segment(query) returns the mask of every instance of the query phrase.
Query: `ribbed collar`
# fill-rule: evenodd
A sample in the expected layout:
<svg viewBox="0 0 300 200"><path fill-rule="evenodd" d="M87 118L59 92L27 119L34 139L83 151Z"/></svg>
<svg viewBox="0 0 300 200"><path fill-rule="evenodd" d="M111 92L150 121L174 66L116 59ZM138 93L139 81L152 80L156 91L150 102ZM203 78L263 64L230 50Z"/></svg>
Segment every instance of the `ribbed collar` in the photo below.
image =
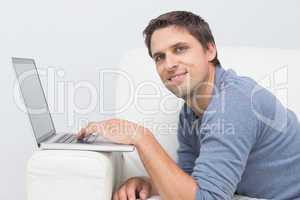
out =
<svg viewBox="0 0 300 200"><path fill-rule="evenodd" d="M221 85L223 81L224 76L226 71L221 65L217 65L216 67L215 65L215 73L214 84L213 95L215 95L217 91L219 91L222 86ZM186 109L187 113L188 113L192 114L194 119L199 119L198 117L186 103L185 102L185 106L187 110ZM201 116L200 120L202 118Z"/></svg>

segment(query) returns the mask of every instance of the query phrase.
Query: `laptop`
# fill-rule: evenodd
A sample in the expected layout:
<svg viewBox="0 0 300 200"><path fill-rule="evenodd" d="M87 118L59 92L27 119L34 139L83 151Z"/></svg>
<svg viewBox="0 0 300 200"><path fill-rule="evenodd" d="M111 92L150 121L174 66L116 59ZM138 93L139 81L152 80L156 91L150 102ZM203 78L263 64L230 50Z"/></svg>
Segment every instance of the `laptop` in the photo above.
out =
<svg viewBox="0 0 300 200"><path fill-rule="evenodd" d="M19 85L20 92L23 98L24 104L27 110L28 115L33 131L37 144L40 149L51 149L74 150L106 151L110 152L115 151L127 152L134 151L134 145L117 144L112 142L97 134L93 134L81 140L77 140L76 134L66 133L57 133L54 126L53 120L51 116L39 75L34 60L27 58L17 58L13 57L12 62Z"/></svg>

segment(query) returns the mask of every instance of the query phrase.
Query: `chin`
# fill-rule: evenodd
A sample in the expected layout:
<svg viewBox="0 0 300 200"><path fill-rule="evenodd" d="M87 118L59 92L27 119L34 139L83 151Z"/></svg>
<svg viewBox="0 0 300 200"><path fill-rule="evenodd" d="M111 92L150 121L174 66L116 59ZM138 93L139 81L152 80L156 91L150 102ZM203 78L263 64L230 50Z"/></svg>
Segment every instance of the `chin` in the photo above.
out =
<svg viewBox="0 0 300 200"><path fill-rule="evenodd" d="M179 98L186 99L186 98L188 95L188 93L185 93L188 91L184 91L186 90L180 88L180 90L173 88L168 88L170 92L172 92L175 96Z"/></svg>
<svg viewBox="0 0 300 200"><path fill-rule="evenodd" d="M166 80L165 84L166 88L177 97L180 98L185 99L190 93L191 92L184 81L180 84L177 85L177 86L169 84Z"/></svg>

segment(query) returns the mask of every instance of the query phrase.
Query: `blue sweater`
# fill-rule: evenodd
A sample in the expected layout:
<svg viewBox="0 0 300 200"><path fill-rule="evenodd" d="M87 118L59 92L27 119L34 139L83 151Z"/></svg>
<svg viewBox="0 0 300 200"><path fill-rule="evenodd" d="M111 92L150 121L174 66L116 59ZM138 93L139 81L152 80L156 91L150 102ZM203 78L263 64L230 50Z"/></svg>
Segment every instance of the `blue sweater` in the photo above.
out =
<svg viewBox="0 0 300 200"><path fill-rule="evenodd" d="M179 118L178 139L179 143L178 154L178 164L183 170L194 178L198 184L196 199L231 199L234 193L256 198L279 199L293 199L300 198L300 127L296 115L281 104L277 98L250 78L238 76L233 70L225 70L220 66L216 68L214 94L202 117L198 118L192 110L185 104L182 109Z"/></svg>

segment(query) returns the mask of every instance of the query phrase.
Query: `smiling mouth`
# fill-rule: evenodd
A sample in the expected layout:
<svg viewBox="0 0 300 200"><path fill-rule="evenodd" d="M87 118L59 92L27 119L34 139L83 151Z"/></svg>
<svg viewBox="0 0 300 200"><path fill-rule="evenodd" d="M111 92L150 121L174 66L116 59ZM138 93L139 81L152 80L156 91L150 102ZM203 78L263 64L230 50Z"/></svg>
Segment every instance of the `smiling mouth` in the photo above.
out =
<svg viewBox="0 0 300 200"><path fill-rule="evenodd" d="M188 73L186 72L182 73L180 73L173 76L168 79L168 83L169 82L173 84L177 84L176 85L181 83L184 79L186 74Z"/></svg>

